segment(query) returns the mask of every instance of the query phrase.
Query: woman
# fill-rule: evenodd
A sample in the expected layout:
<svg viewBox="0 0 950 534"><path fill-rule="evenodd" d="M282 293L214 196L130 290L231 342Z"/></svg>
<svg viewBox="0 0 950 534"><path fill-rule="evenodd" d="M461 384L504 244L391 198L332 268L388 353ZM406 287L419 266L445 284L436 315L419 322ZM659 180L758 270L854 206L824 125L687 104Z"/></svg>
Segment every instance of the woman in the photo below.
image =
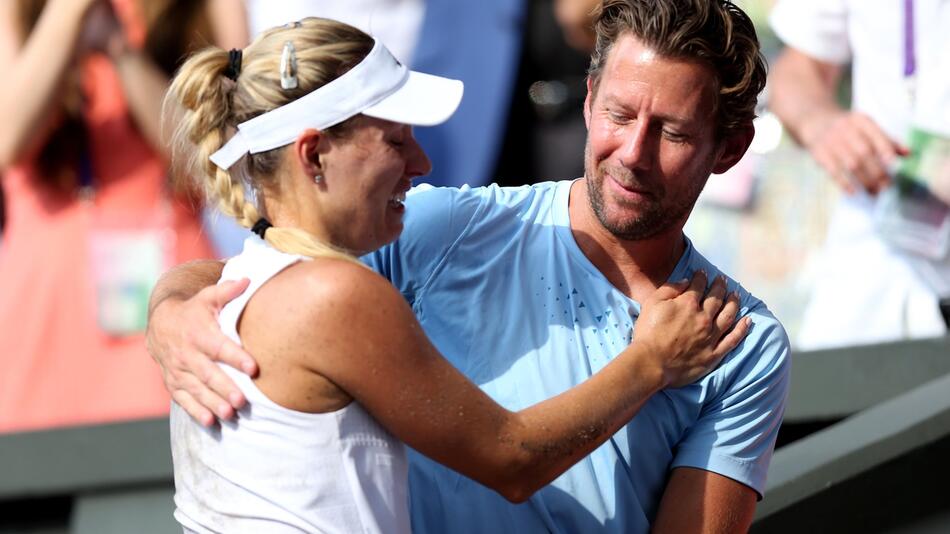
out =
<svg viewBox="0 0 950 534"><path fill-rule="evenodd" d="M353 259L395 240L402 230L403 200L413 178L429 172L429 161L414 139L410 124L431 125L448 119L461 98L461 83L406 71L383 46L355 28L329 20L312 18L263 33L245 52L210 49L190 58L173 83L168 98L182 108L175 144L225 211L261 237L250 237L242 254L227 263L221 279L250 278L250 288L223 309L219 321L227 334L257 356L261 373L255 380L224 366L250 401L237 420L206 429L175 404L171 418L176 484L176 517L187 532L409 532L405 452L402 443L520 502L610 437L658 389L689 383L709 370L748 331L746 321L710 347L694 308L675 298L687 286L662 288L643 308L633 344L598 374L570 391L514 414L500 407L446 361L428 341L400 294L385 280ZM717 280L706 303L716 309L714 340L730 327L738 305ZM702 292L706 280L700 275L689 290Z"/></svg>
<svg viewBox="0 0 950 534"><path fill-rule="evenodd" d="M0 167L8 214L0 263L0 364L0 432L158 416L168 412L169 399L144 356L142 332L149 286L167 265L212 254L194 212L194 202L167 188L164 144L160 131L161 102L171 74L190 49L216 35L234 42L241 36L210 29L203 9L224 0L135 2L131 0L21 0L1 2L0 12L0 62L7 67L0 91L0 111L5 121L0 133Z"/></svg>

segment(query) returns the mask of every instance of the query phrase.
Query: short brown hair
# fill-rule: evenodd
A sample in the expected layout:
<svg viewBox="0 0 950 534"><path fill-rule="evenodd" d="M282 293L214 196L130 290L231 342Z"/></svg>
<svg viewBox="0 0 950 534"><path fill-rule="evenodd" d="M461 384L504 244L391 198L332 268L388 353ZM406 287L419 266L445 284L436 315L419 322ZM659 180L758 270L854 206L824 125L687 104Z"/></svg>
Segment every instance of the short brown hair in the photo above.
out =
<svg viewBox="0 0 950 534"><path fill-rule="evenodd" d="M588 73L595 91L602 71L612 47L619 38L629 33L660 55L665 57L701 61L711 66L718 77L717 134L724 135L750 124L755 117L756 99L766 83L766 67L753 24L746 14L728 0L604 0L594 14L596 41Z"/></svg>

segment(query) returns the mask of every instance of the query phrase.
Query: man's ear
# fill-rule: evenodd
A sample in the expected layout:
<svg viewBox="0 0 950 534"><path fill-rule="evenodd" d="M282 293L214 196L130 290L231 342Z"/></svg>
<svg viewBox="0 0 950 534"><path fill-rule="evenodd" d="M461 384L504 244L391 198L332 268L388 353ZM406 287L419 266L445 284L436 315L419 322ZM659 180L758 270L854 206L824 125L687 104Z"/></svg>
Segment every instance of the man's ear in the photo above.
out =
<svg viewBox="0 0 950 534"><path fill-rule="evenodd" d="M588 76L586 81L587 89L587 93L585 99L583 108L583 112L585 123L587 130L591 129L590 128L590 124L591 106L593 98L593 93L592 89L593 87L591 78Z"/></svg>
<svg viewBox="0 0 950 534"><path fill-rule="evenodd" d="M720 174L726 172L742 159L754 138L755 130L751 121L748 125L730 133L720 141L719 149L720 153L714 166L712 172L715 174Z"/></svg>
<svg viewBox="0 0 950 534"><path fill-rule="evenodd" d="M312 176L322 175L324 171L321 160L321 156L325 154L329 147L329 141L326 135L320 131L312 128L303 131L297 138L293 146L293 154L296 162L305 174Z"/></svg>

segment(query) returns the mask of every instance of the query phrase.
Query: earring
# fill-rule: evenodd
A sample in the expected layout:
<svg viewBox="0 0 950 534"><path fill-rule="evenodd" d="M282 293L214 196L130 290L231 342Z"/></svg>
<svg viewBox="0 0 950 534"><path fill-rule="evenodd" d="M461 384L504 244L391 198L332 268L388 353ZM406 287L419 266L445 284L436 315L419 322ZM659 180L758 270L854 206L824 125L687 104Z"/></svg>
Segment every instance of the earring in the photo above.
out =
<svg viewBox="0 0 950 534"><path fill-rule="evenodd" d="M314 175L313 179L316 184L320 184L324 181L324 176L321 174L318 174Z"/></svg>

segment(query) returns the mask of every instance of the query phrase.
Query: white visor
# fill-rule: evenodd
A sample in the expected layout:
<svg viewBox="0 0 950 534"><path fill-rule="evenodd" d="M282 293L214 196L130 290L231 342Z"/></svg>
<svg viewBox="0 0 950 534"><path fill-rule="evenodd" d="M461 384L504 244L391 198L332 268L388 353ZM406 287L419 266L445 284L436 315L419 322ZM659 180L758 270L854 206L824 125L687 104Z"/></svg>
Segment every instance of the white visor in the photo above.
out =
<svg viewBox="0 0 950 534"><path fill-rule="evenodd" d="M396 60L378 39L369 54L357 65L338 78L302 97L238 125L238 131L223 147L209 157L220 168L227 170L246 154L265 152L294 142L299 134L310 127L321 131L360 113L385 120L419 126L432 126L446 121L458 107L463 93L463 82L411 71Z"/></svg>

